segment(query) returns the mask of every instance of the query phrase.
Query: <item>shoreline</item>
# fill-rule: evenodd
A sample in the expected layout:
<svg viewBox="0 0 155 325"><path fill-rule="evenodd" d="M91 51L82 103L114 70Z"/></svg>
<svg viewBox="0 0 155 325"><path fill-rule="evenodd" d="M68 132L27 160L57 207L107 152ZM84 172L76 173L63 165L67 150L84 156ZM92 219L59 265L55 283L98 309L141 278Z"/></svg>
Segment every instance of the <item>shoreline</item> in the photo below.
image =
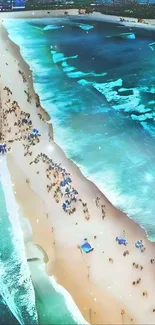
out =
<svg viewBox="0 0 155 325"><path fill-rule="evenodd" d="M121 26L129 27L133 27L145 29L149 29L154 30L155 28L155 19L142 19L142 22L138 22L138 18L132 17L128 17L102 14L102 13L94 11L93 13L89 14L80 14L78 13L79 9L56 9L54 10L30 10L26 11L10 12L0 12L0 20L7 18L12 19L17 18L15 19L22 18L27 19L31 18L35 19L40 18L54 18L62 17L66 18L70 17L88 20L89 21L93 20L105 22L110 23L118 24ZM68 11L68 16L64 15L64 11Z"/></svg>
<svg viewBox="0 0 155 325"><path fill-rule="evenodd" d="M124 215L136 225L138 225L145 233L147 237L147 238L150 242L155 244L155 241L151 241L145 228L140 224L134 220L125 212L118 208L114 205L110 201L106 196L103 191L99 188L95 182L89 179L82 171L76 162L73 161L55 141L54 138L54 134L53 127L50 115L49 114L43 106L42 106L39 94L36 92L32 74L32 71L29 65L23 57L21 53L20 47L10 39L9 34L3 24L3 28L4 28L6 32L10 42L16 51L17 55L19 53L20 58L23 60L24 66L28 72L31 76L30 78L32 81L31 87L36 97L36 100L38 104L38 107L36 106L41 114L43 118L43 122L45 122L48 129L49 140L52 140L69 162L69 163L73 164L73 168L77 169L78 174L79 172L79 177L84 177L90 184L90 186L94 186L100 193L100 195L103 195L106 202L116 209L117 211L122 213ZM112 17L116 18L120 17L114 16ZM107 22L111 22L113 21L109 21ZM113 23L115 23L114 20ZM64 10L59 10L62 11Z"/></svg>
<svg viewBox="0 0 155 325"><path fill-rule="evenodd" d="M56 145L54 141L53 140L53 144L56 149L59 153L57 156L60 156L63 162L65 161L65 167L67 166L66 170L72 170L72 175L76 173L76 176L74 182L77 186L78 181L82 182L82 187L83 185L85 190L91 188L91 198L94 197L94 194L99 195L102 197L106 206L106 210L108 209L109 211L107 215L110 215L111 219L111 223L115 221L116 224L116 218L118 215L119 219L119 223L123 222L123 226L125 224L126 228L132 228L133 231L139 235L145 238L144 232L142 228L127 216L121 212L111 205L111 204L97 188L95 184L89 180L87 180L80 170L79 167L76 166L74 162L70 161L69 159L64 153L61 148ZM70 276L73 270L75 270L75 265L72 265L70 269L67 264L66 261L61 262L62 256L62 252L61 254L60 249L62 249L62 241L59 236L57 237L59 237L56 252L57 250L57 262L55 268L55 273L58 279L58 282L65 286L66 284L67 288L69 288L68 292L75 291L72 293L73 299L77 295L76 291L74 287L74 291L71 287L76 285L74 283L75 279L73 277L72 281L70 277L66 277L64 278L62 274L63 266L66 270L66 275L68 272ZM121 304L117 304L112 299L113 309L113 310L117 310L116 314L115 315L116 318L113 318L113 322L116 319L121 323ZM102 301L101 297L103 297L103 291L100 298L99 289L97 289L96 294L97 295L98 293L98 306L102 305L101 301ZM104 301L104 304L106 304L106 309L110 314L110 309L108 309L108 304L110 304L109 295L106 291L105 299L109 300L107 305ZM109 315L107 315L105 320L105 311L103 312L104 316L104 320L102 320L104 323L109 322ZM78 263L77 266L80 265L85 268L85 266L82 266L83 262L81 262L81 258L79 255L77 258ZM10 154L13 156L13 160L16 161L16 165L18 165L18 169L20 167L18 161L17 163L16 158L14 154ZM10 42L12 47L16 48L16 44L14 45L12 41L8 41ZM94 323L100 323L100 320L103 319L103 314L101 318ZM47 122L43 127L43 129L47 128ZM21 147L17 145L17 149L21 151ZM18 199L19 194L19 190L18 188L17 195L17 201ZM89 279L83 279L85 283L90 281L87 280ZM19 58L20 62L24 60L22 57ZM69 255L73 257L73 253L69 252ZM97 314L100 314L101 310L97 310ZM34 184L36 181L36 179L34 183L33 181L32 188L35 187ZM96 213L95 209L92 206L92 210ZM48 203L47 207L50 211L50 207ZM60 222L58 226L56 222L56 227L60 227ZM127 315L127 323L129 323L129 319ZM38 240L42 239L41 238L39 234ZM150 243L150 244L154 249L154 245ZM69 250L65 249L65 254ZM23 161L22 155L21 153L20 156ZM82 192L84 199L85 197L84 192L83 194ZM87 303L89 306L89 303L87 298ZM40 195L41 199L44 196ZM72 282L72 285L70 285L69 281L70 282ZM76 298L75 301L78 301L78 298ZM122 304L122 309L124 306L124 304ZM46 130L46 135L47 135L48 132ZM46 142L48 137L46 136ZM33 178L32 174L30 178ZM23 203L23 198L22 201L21 206ZM112 215L114 212L114 218ZM67 244L66 240L64 244ZM84 276L87 278L87 274ZM80 279L78 279L78 280L80 284ZM83 297L85 293L83 291ZM79 301L78 305L81 305ZM95 319L98 316L94 316ZM33 84L31 86L33 89ZM50 216L50 212L48 211L48 212ZM82 291L82 286L80 288ZM135 318L134 316L134 322L135 320L136 316ZM26 62L27 67L29 67L27 64ZM15 177L18 178L18 175ZM81 312L84 314L84 311ZM90 261L91 263L91 259L90 257ZM94 286L93 289L95 291ZM126 310L126 314L128 314L127 312ZM87 318L88 320L88 316L87 314ZM71 252L73 249L72 247ZM82 305L81 308L79 309L82 309ZM11 165L10 168L11 170ZM124 220L125 217L125 222ZM87 285L90 286L89 284Z"/></svg>
<svg viewBox="0 0 155 325"><path fill-rule="evenodd" d="M145 233L147 237L147 238L151 243L155 243L155 241L152 241L149 237L146 229L140 224L134 220L125 212L119 208L114 205L106 196L104 193L98 186L94 181L89 179L75 162L71 159L61 147L61 146L56 143L54 139L54 134L53 127L50 115L49 114L43 106L42 106L39 94L36 92L34 83L33 78L32 71L29 65L23 57L21 53L21 50L19 46L10 39L9 34L5 27L3 26L8 36L9 40L12 44L16 51L20 56L22 59L26 69L29 70L29 74L31 75L32 84L31 86L34 93L35 93L36 99L39 105L38 104L39 111L43 117L43 120L46 124L48 128L49 139L51 139L59 149L60 150L62 154L64 154L69 163L73 164L73 168L76 168L79 174L79 177L84 177L89 183L90 181L90 186L94 186L100 193L100 195L104 195L105 201L113 207L119 212L120 212L129 218L134 224L139 226ZM107 22L112 23L116 23L115 18L117 19L120 17L116 16L112 16L115 19L109 20L107 20ZM54 11L57 18L57 12L61 11L62 16L64 11L65 10L53 10L52 15ZM83 14L82 16L83 18L87 17L89 21L89 17L91 19L89 15L84 16ZM76 9L71 9L71 15L74 15L74 10ZM105 16L109 18L111 16L105 15L99 13L100 15ZM137 26L133 27L137 27L144 28L140 26L144 24L140 24ZM101 17L97 17L97 21L101 19ZM132 18L129 18L125 17L123 18L132 20ZM124 24L119 23L120 25L129 26ZM103 17L103 20L100 20L106 22ZM98 13L93 13L98 15ZM155 20L154 19L154 24L155 24Z"/></svg>

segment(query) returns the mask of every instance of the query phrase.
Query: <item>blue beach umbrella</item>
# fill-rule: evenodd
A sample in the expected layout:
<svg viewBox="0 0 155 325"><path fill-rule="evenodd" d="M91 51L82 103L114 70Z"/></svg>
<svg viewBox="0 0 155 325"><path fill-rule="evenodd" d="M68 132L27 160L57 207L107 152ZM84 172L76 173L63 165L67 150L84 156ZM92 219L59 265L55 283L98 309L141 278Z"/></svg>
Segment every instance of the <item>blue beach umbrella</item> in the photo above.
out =
<svg viewBox="0 0 155 325"><path fill-rule="evenodd" d="M7 152L6 145L7 144L0 144L0 153L5 154Z"/></svg>
<svg viewBox="0 0 155 325"><path fill-rule="evenodd" d="M32 132L36 135L40 136L41 135L38 129L34 128Z"/></svg>
<svg viewBox="0 0 155 325"><path fill-rule="evenodd" d="M64 187L65 186L65 182L63 181L61 181L60 184L60 186Z"/></svg>
<svg viewBox="0 0 155 325"><path fill-rule="evenodd" d="M135 245L137 248L143 248L144 246L141 240L140 240L136 242Z"/></svg>
<svg viewBox="0 0 155 325"><path fill-rule="evenodd" d="M87 242L85 243L81 246L82 251L86 253L88 253L94 250L94 248L90 245L91 244Z"/></svg>
<svg viewBox="0 0 155 325"><path fill-rule="evenodd" d="M126 247L127 243L127 240L123 238L119 237L116 237L116 241L117 240L119 245L125 245Z"/></svg>

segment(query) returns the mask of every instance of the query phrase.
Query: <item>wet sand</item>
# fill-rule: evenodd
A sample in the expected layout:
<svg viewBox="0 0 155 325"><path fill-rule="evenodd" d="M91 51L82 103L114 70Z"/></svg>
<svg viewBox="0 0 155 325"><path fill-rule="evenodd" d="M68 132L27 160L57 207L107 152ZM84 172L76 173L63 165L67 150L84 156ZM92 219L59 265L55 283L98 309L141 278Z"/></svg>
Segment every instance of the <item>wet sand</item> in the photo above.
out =
<svg viewBox="0 0 155 325"><path fill-rule="evenodd" d="M90 14L79 14L79 10L77 9L59 9L57 10L33 10L29 11L13 12L8 12L0 13L0 19L11 18L17 18L15 19L22 18L34 18L32 19L43 18L64 17L68 16L73 17L77 17L78 16L83 19L94 20L106 22L117 24L118 23L125 26L150 29L155 29L155 19L142 19L140 22L138 18L130 17L124 17L112 15L106 15L99 12L94 12ZM64 11L68 11L68 15L64 15Z"/></svg>
<svg viewBox="0 0 155 325"><path fill-rule="evenodd" d="M46 270L49 275L55 275L57 281L69 291L86 320L94 324L155 324L155 314L153 310L155 306L155 265L150 263L150 259L154 257L155 245L148 240L144 231L124 214L111 205L102 193L98 190L96 186L84 177L77 166L69 160L53 140L52 130L42 115L43 110L40 106L39 100L34 91L33 87L31 71L20 55L18 47L9 40L5 30L1 25L0 34L0 87L3 112L3 136L8 148L8 164L14 185L15 196L23 214L31 223L34 243L42 247L48 257L46 261ZM71 194L68 198L71 202L71 208L66 212L61 208L66 198L63 193L63 189L60 184L68 176L72 179L68 191L76 190L79 194L75 195L76 201L71 199ZM84 242L85 237L92 245L94 250L88 254L81 251L80 247ZM135 247L135 241L142 239L146 249L143 253ZM32 140L27 138L33 128L37 128L41 135ZM127 246L117 244L116 236L123 236L128 242ZM28 256L29 259L37 256ZM129 254L124 255L127 250ZM23 122L25 118L27 122Z"/></svg>

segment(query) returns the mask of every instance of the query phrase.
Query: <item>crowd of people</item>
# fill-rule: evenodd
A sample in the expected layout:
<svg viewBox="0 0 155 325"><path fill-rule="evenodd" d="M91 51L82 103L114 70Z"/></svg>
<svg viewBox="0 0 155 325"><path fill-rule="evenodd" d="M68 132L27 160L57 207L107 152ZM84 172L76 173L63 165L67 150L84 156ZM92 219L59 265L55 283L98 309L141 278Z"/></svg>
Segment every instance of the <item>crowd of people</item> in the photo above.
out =
<svg viewBox="0 0 155 325"><path fill-rule="evenodd" d="M48 193L52 191L53 189L53 197L58 204L62 198L62 208L65 212L69 214L73 214L76 210L75 206L77 202L78 201L82 203L83 207L85 207L84 211L85 215L89 213L87 206L87 204L82 201L79 197L79 193L78 192L72 185L72 181L70 173L67 172L65 168L61 166L61 164L54 163L52 159L49 158L46 154L42 153L39 153L34 160L30 162L30 165L39 163L41 161L46 164L46 175L48 182L47 186L47 191Z"/></svg>
<svg viewBox="0 0 155 325"><path fill-rule="evenodd" d="M47 181L46 188L47 192L52 194L53 198L55 199L56 203L60 203L62 208L65 213L70 215L76 212L79 204L81 204L85 219L88 220L90 219L90 212L87 203L83 201L78 192L73 185L73 182L71 176L62 165L55 162L45 154L46 153L41 152L34 158L29 162L29 165L41 163L45 164L45 172ZM31 118L30 114L25 112L21 109L16 101L11 101L8 97L6 104L7 109L3 112L5 131L7 135L5 139L7 144L16 141L21 140L24 150L24 156L33 156L33 152L32 148L40 142L40 135L36 135L35 137L30 137L30 133L32 132L34 127ZM101 210L101 214L103 221L106 215L105 210L105 205L101 202L101 198L99 197L95 198L96 207ZM14 135L11 137L12 130L9 123L9 114L14 114ZM137 269L143 270L143 266L133 262L133 266ZM36 94L36 107L39 108L40 106L40 101L38 96ZM131 283L135 286L141 282L141 278L139 278ZM7 87L3 89L7 91L7 96L12 95L12 91ZM20 73L24 82L26 82L25 77L19 69L19 73ZM129 255L129 251L127 249L123 254L124 257ZM109 263L114 263L114 258L109 258ZM148 295L146 291L143 291L143 297ZM154 264L155 260L151 258L150 263ZM25 181L30 185L30 180L28 179ZM26 95L29 96L31 95L25 90ZM41 120L42 116L39 112L38 114ZM30 102L32 97L27 97ZM94 239L98 238L94 235ZM143 245L142 249L146 249ZM39 174L39 169L36 173ZM10 146L8 149L10 150Z"/></svg>

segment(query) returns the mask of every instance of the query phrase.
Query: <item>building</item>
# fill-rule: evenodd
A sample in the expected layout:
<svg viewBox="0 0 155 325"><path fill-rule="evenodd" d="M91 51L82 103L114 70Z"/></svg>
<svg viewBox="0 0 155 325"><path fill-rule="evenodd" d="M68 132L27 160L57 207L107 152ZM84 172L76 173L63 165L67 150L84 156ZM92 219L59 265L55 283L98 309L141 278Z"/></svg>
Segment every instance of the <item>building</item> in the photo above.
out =
<svg viewBox="0 0 155 325"><path fill-rule="evenodd" d="M12 9L12 0L0 0L0 11L11 11Z"/></svg>
<svg viewBox="0 0 155 325"><path fill-rule="evenodd" d="M0 11L8 11L17 10L21 10L25 9L26 1L27 0L0 0Z"/></svg>

